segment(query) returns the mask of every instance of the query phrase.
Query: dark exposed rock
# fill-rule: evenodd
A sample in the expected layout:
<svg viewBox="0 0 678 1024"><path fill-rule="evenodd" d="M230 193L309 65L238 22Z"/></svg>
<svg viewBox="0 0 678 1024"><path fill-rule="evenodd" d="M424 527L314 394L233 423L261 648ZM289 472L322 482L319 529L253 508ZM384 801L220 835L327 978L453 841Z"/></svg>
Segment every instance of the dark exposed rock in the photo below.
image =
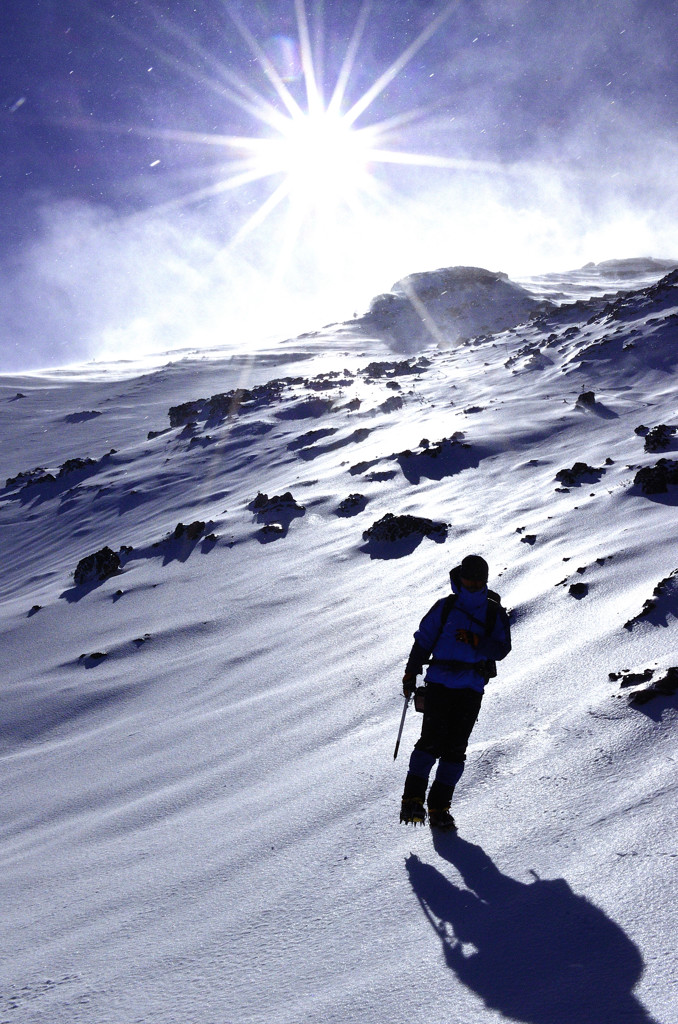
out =
<svg viewBox="0 0 678 1024"><path fill-rule="evenodd" d="M221 420L242 411L246 411L279 401L286 386L290 382L282 379L269 382L250 389L236 389L225 394L218 394L211 397L204 405L202 418L209 420Z"/></svg>
<svg viewBox="0 0 678 1024"><path fill-rule="evenodd" d="M96 552L80 560L73 574L76 585L83 585L104 580L117 574L121 565L119 555L106 545L105 547Z"/></svg>
<svg viewBox="0 0 678 1024"><path fill-rule="evenodd" d="M292 519L305 515L305 507L297 503L288 490L281 495L275 495L269 498L267 494L259 492L256 498L247 506L255 515L255 519L263 525L259 533L259 540L264 543L287 535Z"/></svg>
<svg viewBox="0 0 678 1024"><path fill-rule="evenodd" d="M43 467L37 467L32 470L21 472L13 477L7 478L5 487L9 489L17 487L22 487L47 479L54 481L56 479L53 474L49 474Z"/></svg>
<svg viewBox="0 0 678 1024"><path fill-rule="evenodd" d="M655 669L648 668L641 672L635 672L625 669L617 673L610 673L608 678L612 681L618 681L621 688L627 688L645 683L650 684L634 691L629 696L628 701L631 706L641 706L656 698L676 695L678 691L678 667L669 667L664 676L658 679L654 679Z"/></svg>
<svg viewBox="0 0 678 1024"><path fill-rule="evenodd" d="M577 461L570 469L564 468L556 473L555 479L565 486L570 487L577 486L583 482L591 483L599 481L605 470L602 468L592 467L583 462Z"/></svg>
<svg viewBox="0 0 678 1024"><path fill-rule="evenodd" d="M70 423L77 423L84 422L91 419L96 418L102 415L101 412L94 410L86 410L81 412L68 414L64 418L65 422Z"/></svg>
<svg viewBox="0 0 678 1024"><path fill-rule="evenodd" d="M430 366L430 360L423 356L418 359L405 360L394 362L382 362L376 361L372 362L361 371L362 376L372 379L391 378L398 376L411 375L415 375L422 372Z"/></svg>
<svg viewBox="0 0 678 1024"><path fill-rule="evenodd" d="M19 488L23 494L30 488L47 484L58 484L57 491L71 484L71 478L75 477L77 482L98 469L103 462L109 458L110 454L115 454L112 450L100 460L89 458L72 458L65 461L55 473L40 467L19 474L6 480L6 489L14 489Z"/></svg>
<svg viewBox="0 0 678 1024"><path fill-rule="evenodd" d="M596 483L605 471L599 467L593 466L589 466L584 462L577 462L568 469L560 469L555 475L556 480L568 487L575 487L584 482L589 483Z"/></svg>
<svg viewBox="0 0 678 1024"><path fill-rule="evenodd" d="M598 566L602 566L608 561L614 557L610 554L609 556L599 557L594 560ZM577 575L581 576L587 573L591 566L584 565L576 568ZM566 586L572 577L571 576L565 578L556 584L557 587ZM571 585L575 587L584 586L588 587L588 584L582 584L576 583ZM585 596L582 591L578 594L572 590L573 596ZM567 562L571 560L570 556L563 558L563 561Z"/></svg>
<svg viewBox="0 0 678 1024"><path fill-rule="evenodd" d="M575 598L580 599L588 595L589 588L587 583L575 583L570 585L568 592Z"/></svg>
<svg viewBox="0 0 678 1024"><path fill-rule="evenodd" d="M66 461L60 468L57 476L60 478L80 470L88 469L97 465L97 461L90 458L73 458Z"/></svg>
<svg viewBox="0 0 678 1024"><path fill-rule="evenodd" d="M362 474L383 462L397 461L403 474L410 483L418 485L422 478L440 480L469 468L478 467L482 455L475 451L470 444L463 441L464 436L463 432L456 432L452 436L433 443L426 438L422 439L418 449L413 450L409 449L383 458L360 462L352 466L348 471L353 475ZM391 480L395 474L391 471L372 472L367 479L374 480Z"/></svg>
<svg viewBox="0 0 678 1024"><path fill-rule="evenodd" d="M358 514L363 511L368 503L368 498L359 493L352 493L341 501L336 510L336 515L342 517L350 517Z"/></svg>
<svg viewBox="0 0 678 1024"><path fill-rule="evenodd" d="M595 393L592 391L587 391L581 393L578 398L576 404L589 407L594 406L596 401L595 397Z"/></svg>
<svg viewBox="0 0 678 1024"><path fill-rule="evenodd" d="M87 664L93 664L98 663L105 659L108 655L107 652L93 652L89 654L84 654L80 655L78 660L83 661Z"/></svg>
<svg viewBox="0 0 678 1024"><path fill-rule="evenodd" d="M672 445L672 439L677 431L677 427L660 424L649 430L645 436L644 448L646 452L656 453L668 450Z"/></svg>
<svg viewBox="0 0 678 1024"><path fill-rule="evenodd" d="M285 389L291 385L305 383L304 378L280 378L252 388L237 388L225 393L216 394L207 399L200 399L183 403L170 408L168 413L171 427L176 427L199 421L217 422L241 412L249 411L279 401Z"/></svg>
<svg viewBox="0 0 678 1024"><path fill-rule="evenodd" d="M294 510L298 512L304 512L304 506L298 504L289 490L281 495L274 495L270 499L266 493L259 492L256 497L248 506L249 509L258 513L276 512L282 510Z"/></svg>
<svg viewBox="0 0 678 1024"><path fill-rule="evenodd" d="M198 400L196 401L186 402L170 408L168 413L171 427L175 427L185 425L191 422L196 422L205 401L206 400Z"/></svg>
<svg viewBox="0 0 678 1024"><path fill-rule="evenodd" d="M432 444L429 439L425 438L420 442L420 451L413 451L409 449L396 454L398 459L415 457L419 458L435 460L461 447L466 449L471 446L467 443L463 443L464 434L461 432L457 432L449 438L445 438Z"/></svg>
<svg viewBox="0 0 678 1024"><path fill-rule="evenodd" d="M285 420L320 418L334 409L335 399L324 397L309 397L307 396L276 411L276 417Z"/></svg>
<svg viewBox="0 0 678 1024"><path fill-rule="evenodd" d="M654 670L649 668L641 672L634 672L627 670L623 670L617 673L609 673L609 679L612 681L619 681L622 688L624 688L637 685L641 683L650 681L654 675Z"/></svg>
<svg viewBox="0 0 678 1024"><path fill-rule="evenodd" d="M442 540L446 538L448 530L447 524L407 514L403 515L396 515L387 512L381 519L377 521L363 533L363 539L378 542L393 542L416 534Z"/></svg>
<svg viewBox="0 0 678 1024"><path fill-rule="evenodd" d="M260 534L260 539L264 542L277 539L285 536L287 531L285 527L281 524L276 522L265 523L259 532Z"/></svg>
<svg viewBox="0 0 678 1024"><path fill-rule="evenodd" d="M187 526L182 523L178 523L174 531L173 536L174 540L186 539L192 541L197 540L204 532L206 524L201 521L195 521Z"/></svg>
<svg viewBox="0 0 678 1024"><path fill-rule="evenodd" d="M504 364L505 368L509 369L518 363L521 359L538 358L541 354L541 347L535 341L522 346L508 358Z"/></svg>
<svg viewBox="0 0 678 1024"><path fill-rule="evenodd" d="M179 522L173 530L165 535L163 539L141 548L136 549L127 545L120 546L120 554L125 565L129 561L163 556L165 565L174 560L186 561L192 553L198 541L202 540L201 551L206 554L210 551L219 538L213 533L207 532L215 524L196 520L189 524ZM116 595L121 597L121 591Z"/></svg>
<svg viewBox="0 0 678 1024"><path fill-rule="evenodd" d="M368 461L364 461L357 463L350 467L349 472L352 475L358 475L363 473L378 463L379 460L372 460Z"/></svg>
<svg viewBox="0 0 678 1024"><path fill-rule="evenodd" d="M353 382L351 378L340 378L337 374L330 373L320 375L308 381L307 386L311 391L321 391L351 385Z"/></svg>
<svg viewBox="0 0 678 1024"><path fill-rule="evenodd" d="M664 696L674 696L678 691L678 667L669 667L664 677L653 682L646 688L636 691L630 696L629 701L632 705L643 705L653 699Z"/></svg>
<svg viewBox="0 0 678 1024"><path fill-rule="evenodd" d="M366 474L366 480L377 483L387 481L395 478L398 473L394 470L388 470L384 471L377 471Z"/></svg>
<svg viewBox="0 0 678 1024"><path fill-rule="evenodd" d="M393 412L403 407L404 403L402 396L393 395L379 405L380 411L387 413Z"/></svg>
<svg viewBox="0 0 678 1024"><path fill-rule="evenodd" d="M660 458L655 466L642 467L634 476L634 485L638 486L644 494L649 495L666 493L669 485L678 485L678 461Z"/></svg>
<svg viewBox="0 0 678 1024"><path fill-rule="evenodd" d="M668 612L678 617L678 568L667 577L661 580L654 589L652 597L646 600L641 611L634 617L624 624L625 629L630 630L643 619L650 617L654 619L658 617L665 623Z"/></svg>
<svg viewBox="0 0 678 1024"><path fill-rule="evenodd" d="M464 441L464 433L456 432L452 436L433 443L425 438L418 450L407 450L393 455L409 483L418 484L422 478L440 480L469 468L476 468L480 462L480 455L474 451L469 443Z"/></svg>

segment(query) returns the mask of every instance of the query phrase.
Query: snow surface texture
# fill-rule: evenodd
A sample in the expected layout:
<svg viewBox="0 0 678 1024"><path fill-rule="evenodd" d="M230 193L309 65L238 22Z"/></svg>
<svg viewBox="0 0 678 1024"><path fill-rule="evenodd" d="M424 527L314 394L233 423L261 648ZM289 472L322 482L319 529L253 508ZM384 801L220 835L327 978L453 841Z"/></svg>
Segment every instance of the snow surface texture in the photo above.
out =
<svg viewBox="0 0 678 1024"><path fill-rule="evenodd" d="M514 317L507 330L441 347L461 334L455 319L468 296L426 297L435 306L437 339L403 359L361 321L232 358L189 357L143 372L132 364L2 378L2 527L2 975L0 1021L25 1024L329 1024L494 1024L507 1019L535 1024L672 1024L676 1019L676 652L678 483L648 494L636 475L678 451L675 375L678 358L678 278L644 262L534 283L528 319L516 324L516 290L501 275L481 282L487 308L473 313L488 324ZM444 837L398 825L399 795L420 719L409 713L398 762L392 756L402 704L400 680L414 630L428 607L447 591L448 570L471 550L484 554L513 620L514 648L487 691L454 805L460 835ZM626 292L606 286L615 273Z"/></svg>

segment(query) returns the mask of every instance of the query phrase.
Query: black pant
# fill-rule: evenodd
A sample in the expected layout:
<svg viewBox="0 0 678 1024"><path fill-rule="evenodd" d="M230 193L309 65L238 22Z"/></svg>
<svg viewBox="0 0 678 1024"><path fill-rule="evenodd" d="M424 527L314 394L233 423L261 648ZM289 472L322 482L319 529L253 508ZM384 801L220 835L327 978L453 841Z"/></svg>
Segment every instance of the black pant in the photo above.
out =
<svg viewBox="0 0 678 1024"><path fill-rule="evenodd" d="M425 707L421 735L414 749L446 762L464 763L469 738L478 716L483 694L470 688L453 689L437 683L427 683L425 693Z"/></svg>

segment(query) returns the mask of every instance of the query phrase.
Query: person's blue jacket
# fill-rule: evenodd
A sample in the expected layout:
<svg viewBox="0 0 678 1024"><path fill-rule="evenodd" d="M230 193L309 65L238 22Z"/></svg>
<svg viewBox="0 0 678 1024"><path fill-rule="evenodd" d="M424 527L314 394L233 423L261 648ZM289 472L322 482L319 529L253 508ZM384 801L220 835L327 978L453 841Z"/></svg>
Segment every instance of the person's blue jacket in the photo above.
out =
<svg viewBox="0 0 678 1024"><path fill-rule="evenodd" d="M425 677L426 683L438 683L451 688L470 688L482 693L486 682L486 675L483 669L487 660L498 661L506 657L511 649L510 625L505 609L498 604L496 618L489 636L486 628L488 597L487 586L477 592L468 591L460 583L458 572L454 570L450 573L452 591L456 599L443 625L444 612L448 598L438 600L424 617L414 635L415 640L408 663L408 671L417 674L430 657ZM460 630L477 637L477 647L456 637Z"/></svg>

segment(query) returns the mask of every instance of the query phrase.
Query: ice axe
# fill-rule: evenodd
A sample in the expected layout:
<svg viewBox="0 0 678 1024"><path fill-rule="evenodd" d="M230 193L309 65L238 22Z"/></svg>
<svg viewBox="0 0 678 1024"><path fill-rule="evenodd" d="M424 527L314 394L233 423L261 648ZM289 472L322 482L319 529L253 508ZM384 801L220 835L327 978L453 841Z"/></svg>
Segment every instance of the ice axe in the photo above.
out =
<svg viewBox="0 0 678 1024"><path fill-rule="evenodd" d="M397 758L399 747L404 725L406 714L410 699L410 695L404 698L404 704L398 734L393 756L394 760Z"/></svg>

